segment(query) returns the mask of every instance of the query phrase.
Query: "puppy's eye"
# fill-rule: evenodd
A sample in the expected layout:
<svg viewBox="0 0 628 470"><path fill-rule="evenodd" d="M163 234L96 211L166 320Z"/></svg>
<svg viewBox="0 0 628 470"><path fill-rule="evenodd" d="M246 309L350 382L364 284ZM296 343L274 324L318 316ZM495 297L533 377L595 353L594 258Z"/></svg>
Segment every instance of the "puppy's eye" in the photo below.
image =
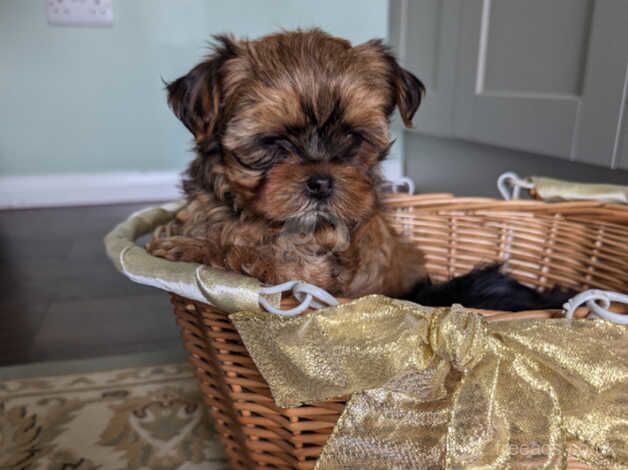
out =
<svg viewBox="0 0 628 470"><path fill-rule="evenodd" d="M354 131L350 131L349 134L350 138L353 139L354 142L359 142L364 140L364 135L361 131L353 130Z"/></svg>
<svg viewBox="0 0 628 470"><path fill-rule="evenodd" d="M283 137L279 136L274 136L264 136L259 139L259 144L264 147L279 149L282 149L287 151L292 150L293 147L291 142L287 139Z"/></svg>
<svg viewBox="0 0 628 470"><path fill-rule="evenodd" d="M292 144L286 139L280 136L270 135L261 135L256 137L251 148L251 152L244 158L239 159L248 167L257 170L265 170L269 168L274 164L286 158L293 149Z"/></svg>
<svg viewBox="0 0 628 470"><path fill-rule="evenodd" d="M354 130L346 132L344 138L339 143L337 148L338 152L333 158L341 162L348 162L355 156L366 139L362 132Z"/></svg>
<svg viewBox="0 0 628 470"><path fill-rule="evenodd" d="M350 132L351 137L355 146L363 143L367 143L368 144L373 145L372 141L369 136L368 132L363 130L354 130Z"/></svg>

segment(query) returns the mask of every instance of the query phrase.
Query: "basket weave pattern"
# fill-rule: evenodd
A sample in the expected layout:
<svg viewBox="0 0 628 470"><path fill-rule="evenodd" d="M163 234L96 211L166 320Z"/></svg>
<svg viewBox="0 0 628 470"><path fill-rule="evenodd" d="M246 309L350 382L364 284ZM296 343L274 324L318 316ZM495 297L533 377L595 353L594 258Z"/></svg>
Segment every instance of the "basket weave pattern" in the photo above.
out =
<svg viewBox="0 0 628 470"><path fill-rule="evenodd" d="M587 202L551 204L531 201L509 202L472 198L453 198L447 195L395 196L387 200L391 221L399 231L418 245L426 253L427 267L432 277L437 280L461 274L481 263L506 261L508 270L522 281L540 288L550 287L557 283L579 289L592 288L626 291L628 283L628 208ZM266 383L259 373L226 313L207 305L172 295L172 301L185 345L199 380L203 395L233 469L279 468L284 469L312 469L344 406L343 401L332 401L296 408L282 409L275 406ZM560 313L547 311L512 314L485 312L488 321L551 317ZM587 469L584 465L570 461L569 469Z"/></svg>

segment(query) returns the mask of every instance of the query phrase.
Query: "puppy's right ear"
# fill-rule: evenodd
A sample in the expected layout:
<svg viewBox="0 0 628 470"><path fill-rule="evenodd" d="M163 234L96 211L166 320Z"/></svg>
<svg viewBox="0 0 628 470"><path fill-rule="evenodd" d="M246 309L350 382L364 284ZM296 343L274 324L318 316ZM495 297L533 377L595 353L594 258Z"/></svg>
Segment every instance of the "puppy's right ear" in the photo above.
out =
<svg viewBox="0 0 628 470"><path fill-rule="evenodd" d="M193 134L197 142L215 135L218 129L223 99L222 81L224 72L223 67L228 60L237 56L238 52L238 46L230 36L214 36L216 43L212 54L202 63L193 68L189 73L167 85L168 97L168 102L174 113Z"/></svg>

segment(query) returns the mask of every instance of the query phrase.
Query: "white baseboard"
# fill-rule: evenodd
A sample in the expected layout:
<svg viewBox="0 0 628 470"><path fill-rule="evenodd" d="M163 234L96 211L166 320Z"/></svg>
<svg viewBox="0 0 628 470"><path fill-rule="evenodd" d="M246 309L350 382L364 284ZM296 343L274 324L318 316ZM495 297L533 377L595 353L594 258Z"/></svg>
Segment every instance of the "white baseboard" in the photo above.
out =
<svg viewBox="0 0 628 470"><path fill-rule="evenodd" d="M181 197L179 187L181 176L177 171L170 172L122 172L91 174L65 174L38 176L0 176L0 209L66 206L97 205L116 203L167 201ZM398 159L383 161L383 170L387 179L397 179L403 175L402 161Z"/></svg>
<svg viewBox="0 0 628 470"><path fill-rule="evenodd" d="M176 172L115 172L96 174L65 174L38 176L8 176L0 177L0 209L15 208L27 208L65 206L96 205L115 203L134 202L167 201L182 197L178 186L180 182L180 175Z"/></svg>

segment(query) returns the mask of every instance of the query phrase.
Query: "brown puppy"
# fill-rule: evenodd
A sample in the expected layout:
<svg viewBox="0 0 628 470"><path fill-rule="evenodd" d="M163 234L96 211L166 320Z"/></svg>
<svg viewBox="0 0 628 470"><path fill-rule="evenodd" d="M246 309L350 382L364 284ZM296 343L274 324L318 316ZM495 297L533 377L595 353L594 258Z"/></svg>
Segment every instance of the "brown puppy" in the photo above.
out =
<svg viewBox="0 0 628 470"><path fill-rule="evenodd" d="M270 284L298 278L321 287L336 295L357 296L372 293L400 296L409 292L425 275L422 253L398 237L382 215L379 190L381 185L379 164L390 148L388 125L395 106L408 127L425 91L421 81L400 66L381 41L376 40L352 47L350 43L317 30L279 33L252 41L219 36L213 54L186 75L168 85L169 105L194 136L197 156L190 166L183 186L189 202L173 222L161 230L147 248L152 254L172 260L192 261L248 274Z"/></svg>

